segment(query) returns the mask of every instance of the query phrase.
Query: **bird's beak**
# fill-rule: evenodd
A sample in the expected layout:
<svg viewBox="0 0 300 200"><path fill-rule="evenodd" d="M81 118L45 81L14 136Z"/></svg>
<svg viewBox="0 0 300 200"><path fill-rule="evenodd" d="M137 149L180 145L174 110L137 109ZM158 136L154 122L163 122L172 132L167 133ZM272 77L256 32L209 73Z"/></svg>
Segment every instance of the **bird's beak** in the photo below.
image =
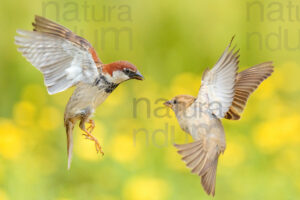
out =
<svg viewBox="0 0 300 200"><path fill-rule="evenodd" d="M172 108L172 104L171 101L167 101L163 103L165 106Z"/></svg>
<svg viewBox="0 0 300 200"><path fill-rule="evenodd" d="M130 79L132 79L143 80L144 78L140 72L138 71L134 72L136 73L131 73L130 75Z"/></svg>

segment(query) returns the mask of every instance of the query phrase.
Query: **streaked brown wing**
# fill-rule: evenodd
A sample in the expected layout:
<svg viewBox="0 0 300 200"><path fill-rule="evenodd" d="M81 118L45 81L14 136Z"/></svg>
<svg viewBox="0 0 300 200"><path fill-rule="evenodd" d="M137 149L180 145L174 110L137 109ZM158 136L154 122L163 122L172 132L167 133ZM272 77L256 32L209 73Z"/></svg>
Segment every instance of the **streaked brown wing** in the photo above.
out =
<svg viewBox="0 0 300 200"><path fill-rule="evenodd" d="M239 73L238 74L236 79L235 88L234 98L231 106L228 112L226 113L225 118L227 119L236 120L240 119L242 113L246 105L248 99L251 93L253 93L256 89L262 82L264 80L270 76L272 74L273 70L272 62L266 62L254 66L243 71Z"/></svg>

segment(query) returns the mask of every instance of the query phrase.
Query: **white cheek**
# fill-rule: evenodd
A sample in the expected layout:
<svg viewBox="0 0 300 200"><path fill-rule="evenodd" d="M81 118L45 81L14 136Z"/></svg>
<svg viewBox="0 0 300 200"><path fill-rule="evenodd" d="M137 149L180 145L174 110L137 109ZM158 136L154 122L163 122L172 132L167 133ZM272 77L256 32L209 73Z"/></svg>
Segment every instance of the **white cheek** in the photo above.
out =
<svg viewBox="0 0 300 200"><path fill-rule="evenodd" d="M129 79L129 77L121 71L116 71L114 72L113 73L113 77L112 75L113 81L113 82L118 83L120 83Z"/></svg>

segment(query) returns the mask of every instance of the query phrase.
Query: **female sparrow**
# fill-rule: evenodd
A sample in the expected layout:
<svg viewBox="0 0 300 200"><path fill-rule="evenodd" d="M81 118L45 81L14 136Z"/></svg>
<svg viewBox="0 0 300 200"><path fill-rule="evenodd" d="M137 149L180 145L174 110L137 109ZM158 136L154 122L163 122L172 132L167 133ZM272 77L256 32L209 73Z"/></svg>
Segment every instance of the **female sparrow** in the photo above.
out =
<svg viewBox="0 0 300 200"><path fill-rule="evenodd" d="M195 142L187 144L174 144L183 160L191 171L200 176L202 185L207 194L214 196L215 192L216 172L219 155L225 151L226 146L224 129L220 119L223 118L234 120L239 120L249 96L260 84L264 80L273 72L272 62L266 62L247 69L237 74L238 67L239 49L234 53L234 48L229 51L233 39L214 67L210 70L206 69L203 74L201 85L197 98L189 95L179 95L164 103L174 111L177 119L182 130L190 134Z"/></svg>
<svg viewBox="0 0 300 200"><path fill-rule="evenodd" d="M66 128L67 138L68 170L70 168L73 144L72 134L75 123L79 120L80 122L79 126L87 138L95 142L96 150L103 154L102 149L97 139L91 134L95 126L91 117L97 107L105 101L105 100L119 84L127 80L132 79L142 80L143 77L134 65L126 61L119 61L108 64L103 64L98 57L96 52L90 43L82 37L78 36L68 29L54 22L39 16L35 16L35 21L33 24L33 31L18 30L17 33L20 35L15 37L15 43L19 46L18 51L20 51L26 59L44 75L44 82L47 88L49 94L55 94L63 91L73 86L77 86L69 100L66 107L64 115L64 124ZM84 123L89 123L90 127L86 128Z"/></svg>

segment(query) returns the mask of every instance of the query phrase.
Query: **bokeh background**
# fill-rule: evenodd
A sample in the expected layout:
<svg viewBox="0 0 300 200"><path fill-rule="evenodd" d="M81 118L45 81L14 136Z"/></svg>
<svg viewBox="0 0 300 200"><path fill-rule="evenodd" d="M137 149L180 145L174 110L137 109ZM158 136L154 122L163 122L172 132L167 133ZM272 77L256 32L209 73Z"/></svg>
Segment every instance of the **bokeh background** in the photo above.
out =
<svg viewBox="0 0 300 200"><path fill-rule="evenodd" d="M203 190L198 177L189 173L172 144L186 142L186 136L180 129L173 115L162 117L167 111L162 107L160 98L170 98L177 94L190 94L196 96L200 86L201 74L206 67L213 66L229 42L232 36L236 35L235 42L240 50L240 70L268 60L274 61L275 72L251 97L240 121L223 120L225 127L227 143L225 154L220 157L217 173L216 195L214 199L250 199L298 199L300 195L300 114L300 86L299 82L300 66L300 18L300 1L280 1L229 0L201 1L187 0L183 1L161 0L144 1L136 0L91 0L87 1L65 0L30 0L26 1L2 0L0 4L0 181L0 200L24 199L33 200L55 199L60 200L82 199L107 200L123 199L127 200L210 199ZM93 142L84 139L77 127L75 131L74 154L71 170L67 171L66 138L63 123L64 107L73 89L51 96L47 94L41 73L23 58L14 45L14 37L18 28L29 30L35 14L41 15L56 21L88 39L95 47L104 63L125 59L135 64L146 78L144 82L132 81L126 82L117 88L104 104L99 107L94 117L97 123L93 134L99 138L105 153L104 158L96 154ZM147 100L138 104L134 109L133 98L143 98ZM113 35L116 31L123 30L118 36ZM143 130L144 130L134 135L134 130Z"/></svg>

